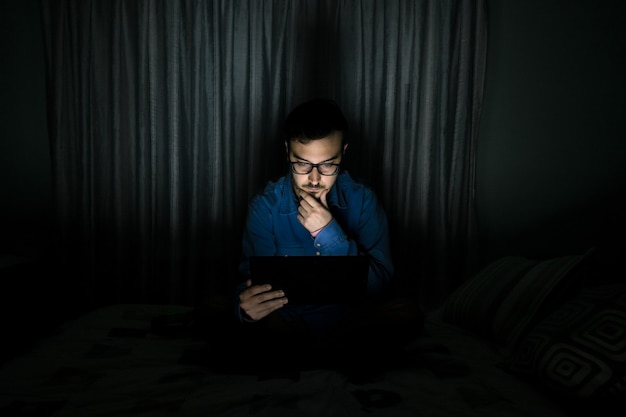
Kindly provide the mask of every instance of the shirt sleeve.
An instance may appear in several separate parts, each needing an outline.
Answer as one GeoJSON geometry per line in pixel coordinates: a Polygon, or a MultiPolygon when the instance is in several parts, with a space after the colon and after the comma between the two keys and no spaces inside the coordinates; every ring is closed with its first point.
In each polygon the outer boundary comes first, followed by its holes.
{"type": "Polygon", "coordinates": [[[275,251],[275,245],[273,235],[271,228],[271,209],[263,210],[263,202],[259,199],[253,199],[249,204],[247,217],[242,239],[242,253],[239,265],[239,277],[241,282],[237,285],[235,290],[234,309],[235,317],[241,322],[250,322],[255,321],[246,317],[240,307],[239,296],[246,288],[245,280],[250,277],[249,257],[253,254],[258,255],[274,255],[275,251]]]}
{"type": "Polygon", "coordinates": [[[371,297],[381,293],[389,286],[394,270],[389,241],[388,222],[383,208],[373,192],[369,191],[364,194],[360,211],[355,214],[359,217],[356,222],[358,226],[351,236],[345,234],[338,221],[334,219],[315,237],[314,244],[319,251],[321,255],[366,255],[370,257],[370,267],[368,279],[368,293],[371,297]]]}
{"type": "Polygon", "coordinates": [[[251,255],[266,256],[273,256],[276,252],[276,245],[272,228],[272,210],[266,207],[264,202],[260,199],[253,199],[249,205],[247,217],[242,239],[242,255],[239,266],[239,273],[244,279],[250,275],[249,264],[248,260],[251,255]]]}

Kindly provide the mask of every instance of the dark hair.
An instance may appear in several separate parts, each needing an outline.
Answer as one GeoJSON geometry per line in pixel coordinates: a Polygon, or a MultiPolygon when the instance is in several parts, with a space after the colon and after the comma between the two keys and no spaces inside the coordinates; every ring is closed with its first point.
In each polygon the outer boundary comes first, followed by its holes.
{"type": "Polygon", "coordinates": [[[290,141],[296,140],[305,143],[311,140],[320,139],[328,136],[335,131],[341,132],[343,144],[347,143],[348,123],[343,113],[335,101],[331,99],[321,98],[314,98],[297,106],[290,112],[285,121],[284,128],[285,140],[290,141]]]}

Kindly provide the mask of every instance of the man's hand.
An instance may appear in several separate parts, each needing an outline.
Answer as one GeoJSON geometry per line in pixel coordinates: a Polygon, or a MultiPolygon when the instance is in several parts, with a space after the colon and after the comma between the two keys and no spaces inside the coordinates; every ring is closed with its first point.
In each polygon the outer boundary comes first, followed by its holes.
{"type": "Polygon", "coordinates": [[[267,284],[253,286],[249,278],[246,282],[247,288],[239,294],[240,307],[252,320],[260,320],[274,311],[284,306],[288,301],[283,291],[279,290],[271,291],[271,285],[267,284]]]}
{"type": "Polygon", "coordinates": [[[300,223],[311,233],[315,232],[323,228],[330,223],[333,217],[331,212],[328,209],[326,197],[329,191],[330,190],[327,189],[320,191],[319,200],[312,195],[303,190],[299,190],[300,202],[298,209],[298,215],[297,217],[300,223]]]}

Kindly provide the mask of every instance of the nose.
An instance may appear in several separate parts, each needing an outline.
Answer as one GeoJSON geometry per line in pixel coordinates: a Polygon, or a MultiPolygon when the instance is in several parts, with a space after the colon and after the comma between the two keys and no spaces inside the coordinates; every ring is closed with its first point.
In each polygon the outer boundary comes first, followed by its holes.
{"type": "Polygon", "coordinates": [[[319,167],[315,167],[309,174],[309,181],[314,184],[315,184],[319,183],[321,179],[321,175],[319,172],[319,167]]]}

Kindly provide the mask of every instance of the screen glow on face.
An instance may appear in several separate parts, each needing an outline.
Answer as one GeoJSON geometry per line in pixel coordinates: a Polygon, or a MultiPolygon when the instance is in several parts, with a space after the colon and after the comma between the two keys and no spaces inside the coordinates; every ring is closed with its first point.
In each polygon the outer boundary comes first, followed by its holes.
{"type": "Polygon", "coordinates": [[[327,137],[310,141],[306,143],[295,141],[290,142],[288,148],[288,157],[291,165],[292,179],[295,191],[299,189],[304,191],[317,197],[322,190],[329,189],[334,185],[342,158],[342,140],[341,133],[335,132],[327,137]]]}

